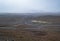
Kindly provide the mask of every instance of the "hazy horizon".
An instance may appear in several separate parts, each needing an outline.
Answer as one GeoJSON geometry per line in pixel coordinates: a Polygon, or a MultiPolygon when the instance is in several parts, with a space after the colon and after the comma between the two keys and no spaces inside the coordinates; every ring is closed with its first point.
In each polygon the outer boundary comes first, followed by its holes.
{"type": "Polygon", "coordinates": [[[43,12],[60,12],[60,0],[0,0],[0,13],[33,13],[40,12],[38,13],[43,12]]]}

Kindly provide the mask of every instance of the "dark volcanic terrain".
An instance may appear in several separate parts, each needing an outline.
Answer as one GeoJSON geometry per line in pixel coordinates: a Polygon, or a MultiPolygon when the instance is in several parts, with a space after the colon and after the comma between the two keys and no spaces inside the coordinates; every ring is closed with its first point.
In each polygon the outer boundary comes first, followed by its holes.
{"type": "Polygon", "coordinates": [[[35,16],[37,17],[30,15],[0,15],[0,41],[60,41],[60,16],[47,15],[43,16],[35,16]]]}

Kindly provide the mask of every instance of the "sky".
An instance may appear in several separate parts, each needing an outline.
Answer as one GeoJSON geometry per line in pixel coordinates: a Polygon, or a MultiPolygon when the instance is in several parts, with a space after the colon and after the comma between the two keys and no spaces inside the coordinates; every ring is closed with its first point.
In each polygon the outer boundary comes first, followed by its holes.
{"type": "Polygon", "coordinates": [[[60,12],[60,0],[0,0],[0,13],[6,12],[9,13],[29,13],[42,12],[60,12]]]}

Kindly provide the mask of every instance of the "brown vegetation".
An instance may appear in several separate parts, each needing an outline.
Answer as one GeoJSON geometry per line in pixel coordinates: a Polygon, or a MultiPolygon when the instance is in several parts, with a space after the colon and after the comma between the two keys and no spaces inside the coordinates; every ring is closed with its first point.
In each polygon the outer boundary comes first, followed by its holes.
{"type": "Polygon", "coordinates": [[[60,39],[60,33],[58,32],[53,32],[55,31],[49,32],[51,31],[46,31],[46,28],[45,31],[32,31],[20,29],[21,28],[28,27],[30,26],[24,25],[26,26],[22,25],[21,25],[19,26],[18,26],[16,30],[0,30],[0,34],[1,32],[0,36],[4,36],[5,38],[6,39],[10,37],[14,39],[16,41],[60,41],[59,37],[60,39]]]}

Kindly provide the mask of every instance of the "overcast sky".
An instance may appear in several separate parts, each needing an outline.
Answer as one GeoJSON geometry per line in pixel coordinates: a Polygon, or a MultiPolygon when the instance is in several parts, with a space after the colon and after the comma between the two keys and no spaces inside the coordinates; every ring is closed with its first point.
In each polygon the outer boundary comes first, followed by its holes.
{"type": "Polygon", "coordinates": [[[15,13],[22,13],[35,12],[60,12],[60,0],[0,0],[0,12],[4,13],[2,12],[15,13]]]}

